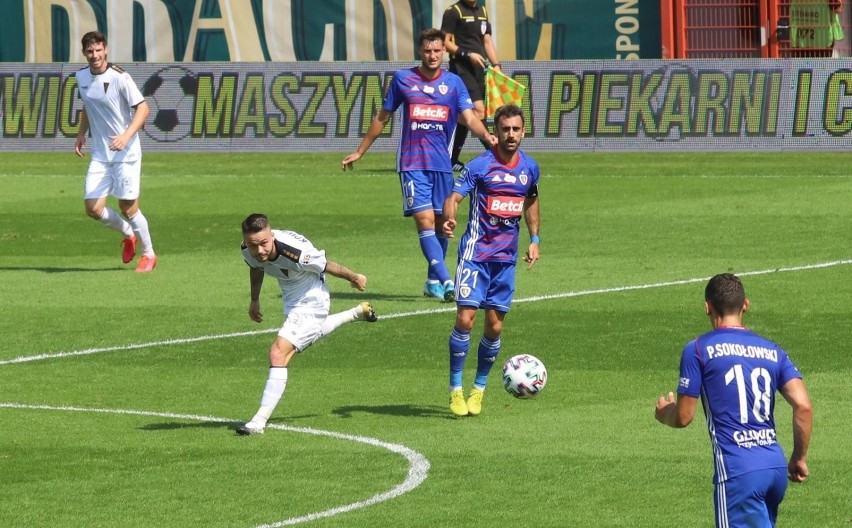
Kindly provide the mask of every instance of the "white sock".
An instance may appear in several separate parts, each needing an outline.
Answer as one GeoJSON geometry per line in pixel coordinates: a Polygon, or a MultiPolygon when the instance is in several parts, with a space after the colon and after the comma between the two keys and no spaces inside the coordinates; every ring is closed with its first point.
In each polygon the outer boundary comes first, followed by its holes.
{"type": "Polygon", "coordinates": [[[132,230],[141,246],[142,256],[154,256],[155,254],[152,243],[147,220],[146,218],[139,209],[136,214],[128,219],[128,222],[132,230]]]}
{"type": "Polygon", "coordinates": [[[360,304],[348,310],[327,316],[321,326],[321,333],[324,336],[329,334],[344,324],[357,321],[361,312],[360,304]]]}
{"type": "Polygon", "coordinates": [[[262,396],[260,408],[252,419],[252,421],[264,426],[279,402],[285,390],[288,378],[288,367],[270,367],[268,378],[262,396]]]}
{"type": "Polygon", "coordinates": [[[133,234],[131,227],[121,216],[109,207],[104,207],[99,221],[107,227],[122,233],[127,238],[131,237],[133,234]]]}

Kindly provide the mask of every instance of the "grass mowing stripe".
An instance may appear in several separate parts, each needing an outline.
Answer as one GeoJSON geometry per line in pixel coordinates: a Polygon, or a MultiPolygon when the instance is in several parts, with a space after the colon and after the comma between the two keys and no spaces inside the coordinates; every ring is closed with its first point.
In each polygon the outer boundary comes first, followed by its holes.
{"type": "MultiPolygon", "coordinates": [[[[278,327],[270,329],[201,336],[190,338],[178,338],[145,343],[86,349],[77,351],[39,354],[31,356],[22,356],[7,360],[0,360],[0,365],[24,363],[50,359],[57,359],[108,352],[135,350],[159,346],[180,345],[198,342],[256,335],[277,332],[278,327]]],[[[699,283],[708,281],[711,277],[700,277],[673,281],[569,292],[528,297],[514,300],[513,303],[533,302],[598,294],[622,292],[699,283]]],[[[738,273],[738,276],[755,276],[776,273],[792,272],[826,268],[852,264],[852,259],[838,260],[814,264],[776,268],[743,272],[738,273]]],[[[393,314],[383,315],[380,319],[388,319],[453,312],[455,307],[418,310],[393,314]]]]}
{"type": "MultiPolygon", "coordinates": [[[[267,428],[291,432],[327,437],[364,444],[385,449],[401,456],[407,460],[409,467],[405,480],[388,491],[377,494],[368,499],[310,514],[258,526],[257,528],[275,528],[303,523],[340,514],[359,509],[392,499],[413,490],[427,478],[431,464],[425,456],[403,445],[389,443],[370,437],[342,433],[306,427],[299,427],[268,423],[267,428]]],[[[165,412],[119,409],[90,408],[67,406],[32,405],[9,402],[0,402],[0,408],[42,410],[72,412],[83,412],[143,416],[150,416],[207,422],[226,423],[243,423],[237,420],[216,417],[165,412]]]]}

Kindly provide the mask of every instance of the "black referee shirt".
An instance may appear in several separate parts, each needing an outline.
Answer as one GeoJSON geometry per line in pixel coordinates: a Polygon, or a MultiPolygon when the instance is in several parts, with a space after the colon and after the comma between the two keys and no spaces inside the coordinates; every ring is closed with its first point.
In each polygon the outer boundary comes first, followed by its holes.
{"type": "MultiPolygon", "coordinates": [[[[472,8],[465,0],[461,0],[448,8],[443,15],[441,28],[442,32],[454,34],[454,41],[461,51],[478,53],[487,58],[484,46],[484,34],[491,34],[491,26],[487,14],[486,8],[477,4],[472,8]]],[[[450,57],[455,59],[455,55],[450,57]]]]}

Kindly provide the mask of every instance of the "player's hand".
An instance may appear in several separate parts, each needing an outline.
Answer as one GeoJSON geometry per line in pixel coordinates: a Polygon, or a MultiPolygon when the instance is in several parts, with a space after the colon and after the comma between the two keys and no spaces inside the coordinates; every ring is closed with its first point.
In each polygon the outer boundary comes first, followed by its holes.
{"type": "Polygon", "coordinates": [[[490,67],[490,68],[495,70],[497,71],[501,71],[501,66],[492,64],[490,67]]]}
{"type": "Polygon", "coordinates": [[[809,475],[809,471],[806,462],[803,460],[793,460],[792,457],[788,465],[788,479],[792,482],[800,483],[805,481],[809,475]]]}
{"type": "Polygon", "coordinates": [[[86,144],[86,140],[85,136],[81,137],[79,136],[75,142],[75,152],[78,157],[84,157],[83,149],[86,144]]]}
{"type": "Polygon", "coordinates": [[[443,224],[442,229],[444,235],[448,238],[454,238],[454,230],[457,225],[457,221],[454,219],[447,219],[443,224]]]}
{"type": "Polygon", "coordinates": [[[122,151],[126,147],[129,142],[128,137],[127,139],[123,133],[119,135],[110,137],[112,141],[109,145],[109,149],[113,151],[122,151]]]}
{"type": "Polygon", "coordinates": [[[672,412],[671,410],[676,404],[676,400],[674,394],[670,391],[666,396],[662,396],[656,401],[655,417],[660,423],[667,424],[667,416],[672,412]]]}
{"type": "Polygon", "coordinates": [[[342,164],[342,170],[345,172],[347,168],[349,169],[353,169],[353,163],[358,160],[363,156],[356,151],[350,154],[343,159],[342,164]]]}
{"type": "Polygon", "coordinates": [[[491,145],[492,147],[496,147],[498,144],[498,140],[496,136],[490,133],[485,137],[485,141],[491,145]]]}
{"type": "Polygon", "coordinates": [[[350,283],[351,287],[358,289],[360,291],[365,291],[367,283],[367,277],[361,274],[356,274],[355,278],[350,283]]]}
{"type": "Polygon", "coordinates": [[[540,259],[539,252],[539,243],[530,243],[529,247],[527,251],[523,260],[528,263],[527,270],[531,269],[535,265],[536,261],[540,259]]]}
{"type": "Polygon", "coordinates": [[[260,311],[260,305],[259,301],[251,301],[248,310],[249,317],[255,322],[260,323],[263,321],[263,315],[260,311]]]}

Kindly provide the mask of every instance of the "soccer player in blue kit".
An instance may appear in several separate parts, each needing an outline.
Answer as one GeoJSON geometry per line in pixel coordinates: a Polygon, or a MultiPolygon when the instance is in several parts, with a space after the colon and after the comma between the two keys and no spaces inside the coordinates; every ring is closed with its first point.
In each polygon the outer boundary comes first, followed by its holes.
{"type": "Polygon", "coordinates": [[[488,144],[494,144],[496,140],[475,116],[470,96],[461,79],[456,75],[441,69],[444,52],[444,34],[438,29],[426,29],[419,36],[421,66],[397,71],[394,75],[382,106],[356,151],[346,156],[341,163],[344,171],[363,156],[383,130],[389,119],[399,107],[403,106],[402,127],[397,164],[402,192],[404,216],[413,216],[418,234],[421,250],[428,264],[427,279],[424,289],[425,295],[449,301],[453,300],[454,286],[445,262],[448,241],[442,234],[436,233],[435,225],[441,223],[443,203],[453,187],[452,165],[449,154],[458,121],[462,121],[478,137],[488,144]]]}
{"type": "Polygon", "coordinates": [[[506,105],[497,110],[494,119],[498,143],[496,147],[471,160],[463,170],[444,206],[445,222],[443,227],[446,237],[453,237],[458,205],[464,197],[470,195],[470,209],[467,228],[459,243],[459,253],[455,284],[457,312],[455,325],[449,338],[450,374],[450,411],[457,416],[479,415],[488,376],[499,352],[504,319],[510,308],[514,292],[520,220],[522,215],[530,235],[530,243],[524,259],[530,270],[539,258],[539,207],[538,194],[539,168],[537,163],[519,148],[525,131],[523,111],[517,105],[506,105]],[[485,309],[486,317],[483,335],[479,342],[476,376],[468,400],[463,397],[462,372],[470,344],[470,334],[479,308],[485,309]]]}
{"type": "Polygon", "coordinates": [[[677,401],[672,392],[657,400],[655,414],[657,421],[674,428],[686,427],[693,420],[699,397],[702,401],[713,450],[715,470],[714,485],[716,528],[767,528],[775,526],[778,508],[788,486],[785,476],[794,482],[803,482],[809,475],[806,459],[812,428],[812,407],[801,374],[780,346],[756,334],[742,325],[743,315],[750,305],[739,277],[726,273],[712,277],[705,288],[705,309],[713,329],[688,343],[682,351],[677,401]],[[777,440],[774,419],[775,394],[777,390],[791,406],[793,419],[793,449],[788,463],[777,440]]]}

